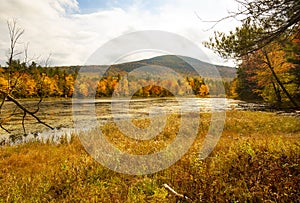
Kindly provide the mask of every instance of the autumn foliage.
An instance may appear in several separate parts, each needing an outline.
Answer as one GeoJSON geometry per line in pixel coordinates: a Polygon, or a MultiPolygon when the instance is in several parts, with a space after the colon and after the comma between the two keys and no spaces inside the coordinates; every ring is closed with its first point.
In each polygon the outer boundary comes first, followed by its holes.
{"type": "MultiPolygon", "coordinates": [[[[122,76],[118,73],[106,75],[99,79],[90,75],[81,75],[78,78],[78,72],[80,67],[47,67],[47,68],[39,66],[35,63],[32,64],[22,69],[22,71],[19,69],[10,70],[5,67],[0,69],[0,88],[3,90],[7,90],[13,86],[15,87],[13,92],[11,93],[14,97],[19,98],[53,97],[72,97],[74,93],[78,97],[110,97],[113,95],[118,97],[131,95],[139,97],[151,97],[174,96],[174,95],[181,96],[192,94],[203,97],[209,95],[209,88],[205,83],[203,78],[199,77],[186,77],[181,80],[172,79],[163,79],[158,81],[151,78],[140,80],[133,80],[135,79],[128,80],[124,74],[122,76]]],[[[21,63],[18,61],[13,61],[16,63],[21,63]]]]}
{"type": "Polygon", "coordinates": [[[34,62],[28,67],[24,68],[21,70],[16,69],[12,71],[7,68],[1,68],[0,75],[0,89],[7,91],[13,89],[11,93],[14,97],[18,98],[49,97],[71,96],[73,92],[74,88],[74,83],[75,75],[71,69],[69,70],[65,68],[61,70],[57,68],[42,68],[41,66],[37,66],[34,62]]]}
{"type": "Polygon", "coordinates": [[[294,100],[298,100],[300,97],[299,72],[299,60],[296,60],[299,55],[299,42],[296,37],[291,40],[287,40],[283,43],[275,42],[262,49],[241,57],[242,61],[239,67],[237,77],[233,83],[231,90],[233,96],[242,99],[261,99],[267,102],[279,105],[283,103],[289,102],[289,99],[284,91],[284,88],[294,100]]]}

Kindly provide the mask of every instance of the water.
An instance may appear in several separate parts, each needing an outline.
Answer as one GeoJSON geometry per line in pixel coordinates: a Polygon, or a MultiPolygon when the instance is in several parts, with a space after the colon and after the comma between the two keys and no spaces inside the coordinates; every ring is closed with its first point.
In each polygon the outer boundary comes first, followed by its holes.
{"type": "MultiPolygon", "coordinates": [[[[122,99],[115,100],[105,99],[88,99],[76,101],[68,100],[45,100],[41,105],[40,110],[37,114],[41,119],[56,129],[51,130],[38,123],[28,115],[25,123],[27,137],[21,136],[24,135],[21,123],[22,112],[16,111],[14,116],[9,118],[5,125],[12,133],[9,134],[1,130],[0,139],[0,143],[4,141],[9,144],[17,144],[27,142],[34,140],[45,141],[49,140],[57,142],[64,136],[67,140],[71,139],[71,135],[75,130],[78,130],[78,126],[74,126],[74,119],[78,119],[83,123],[79,129],[89,129],[88,123],[85,125],[84,121],[88,122],[90,117],[94,115],[98,122],[104,122],[115,119],[136,118],[140,118],[163,114],[194,112],[207,112],[229,110],[263,110],[266,106],[262,104],[249,103],[237,100],[230,99],[214,98],[148,98],[144,99],[134,99],[130,100],[122,99]]],[[[2,118],[7,117],[6,113],[13,109],[13,105],[7,102],[1,115],[2,118]]],[[[22,101],[22,104],[33,110],[36,105],[36,101],[22,101]]]]}

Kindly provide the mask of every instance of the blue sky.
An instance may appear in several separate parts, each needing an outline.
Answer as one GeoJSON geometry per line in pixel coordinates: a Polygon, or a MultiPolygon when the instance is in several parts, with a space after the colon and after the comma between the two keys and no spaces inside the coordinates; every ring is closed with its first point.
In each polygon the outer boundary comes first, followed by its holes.
{"type": "MultiPolygon", "coordinates": [[[[225,61],[211,51],[207,49],[203,46],[203,42],[208,40],[213,34],[215,30],[227,32],[233,29],[238,25],[238,21],[230,20],[220,23],[213,29],[209,29],[214,24],[201,21],[199,17],[204,20],[217,20],[227,15],[229,11],[237,11],[237,4],[235,0],[110,0],[106,1],[102,0],[32,0],[28,1],[22,0],[7,0],[1,1],[0,14],[0,36],[2,37],[0,41],[0,64],[4,65],[7,58],[9,43],[8,33],[6,21],[14,18],[18,20],[18,25],[26,30],[20,41],[17,48],[21,52],[24,48],[24,44],[29,43],[29,53],[33,58],[42,61],[51,54],[52,65],[79,65],[83,64],[95,50],[105,43],[124,34],[136,31],[151,30],[157,30],[170,32],[184,37],[192,41],[204,51],[209,59],[207,62],[224,65],[233,65],[232,61],[225,61]]],[[[141,59],[147,55],[140,54],[129,59],[136,60],[141,59]]]]}
{"type": "Polygon", "coordinates": [[[78,0],[79,6],[81,11],[85,13],[87,13],[96,12],[97,10],[106,9],[109,7],[108,1],[104,0],[78,0]]]}
{"type": "Polygon", "coordinates": [[[142,1],[132,0],[78,0],[80,10],[84,13],[90,13],[95,12],[99,10],[102,10],[114,8],[121,8],[125,9],[132,5],[137,4],[143,9],[154,10],[161,4],[165,1],[157,0],[146,0],[142,1]]]}

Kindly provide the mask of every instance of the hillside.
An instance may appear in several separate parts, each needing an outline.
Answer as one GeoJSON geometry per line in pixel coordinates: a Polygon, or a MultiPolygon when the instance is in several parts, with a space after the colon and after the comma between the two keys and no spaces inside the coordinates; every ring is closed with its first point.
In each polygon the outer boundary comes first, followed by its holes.
{"type": "Polygon", "coordinates": [[[211,64],[192,58],[183,56],[167,55],[163,55],[165,56],[160,56],[148,59],[120,64],[112,65],[110,69],[110,74],[115,73],[119,71],[124,72],[129,72],[137,68],[148,65],[154,65],[167,67],[172,69],[175,71],[184,75],[191,76],[200,75],[205,78],[215,78],[216,76],[214,67],[216,67],[220,74],[222,78],[233,80],[236,75],[236,69],[231,67],[221,66],[215,66],[211,64]]]}

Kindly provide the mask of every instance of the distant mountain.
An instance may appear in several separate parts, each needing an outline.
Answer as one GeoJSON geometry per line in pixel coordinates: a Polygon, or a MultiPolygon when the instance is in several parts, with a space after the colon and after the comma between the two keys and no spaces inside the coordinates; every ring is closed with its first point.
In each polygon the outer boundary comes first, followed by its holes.
{"type": "MultiPolygon", "coordinates": [[[[147,59],[119,64],[111,65],[109,69],[106,71],[106,75],[113,75],[120,74],[122,75],[144,66],[154,65],[155,66],[161,66],[169,68],[185,76],[200,76],[207,79],[208,78],[215,79],[219,73],[223,79],[229,80],[233,80],[236,76],[236,69],[231,67],[214,65],[192,58],[184,56],[168,55],[164,55],[156,57],[147,59]]],[[[90,65],[89,70],[96,69],[102,66],[96,66],[95,65],[93,69],[90,65]]]]}
{"type": "Polygon", "coordinates": [[[236,69],[231,67],[214,65],[192,58],[184,56],[166,55],[164,56],[160,56],[149,59],[143,60],[145,63],[164,66],[168,67],[172,67],[177,71],[188,74],[189,75],[199,74],[205,78],[214,78],[215,76],[215,71],[218,71],[222,78],[232,78],[232,79],[236,77],[236,69]]]}
{"type": "Polygon", "coordinates": [[[236,69],[231,67],[214,65],[192,58],[183,56],[169,55],[163,55],[165,56],[160,56],[148,59],[114,65],[112,66],[112,70],[118,69],[127,72],[131,71],[142,66],[151,65],[155,65],[170,68],[179,73],[190,76],[196,75],[200,75],[205,78],[216,78],[216,71],[218,71],[222,78],[230,79],[234,79],[236,76],[236,69]]]}

